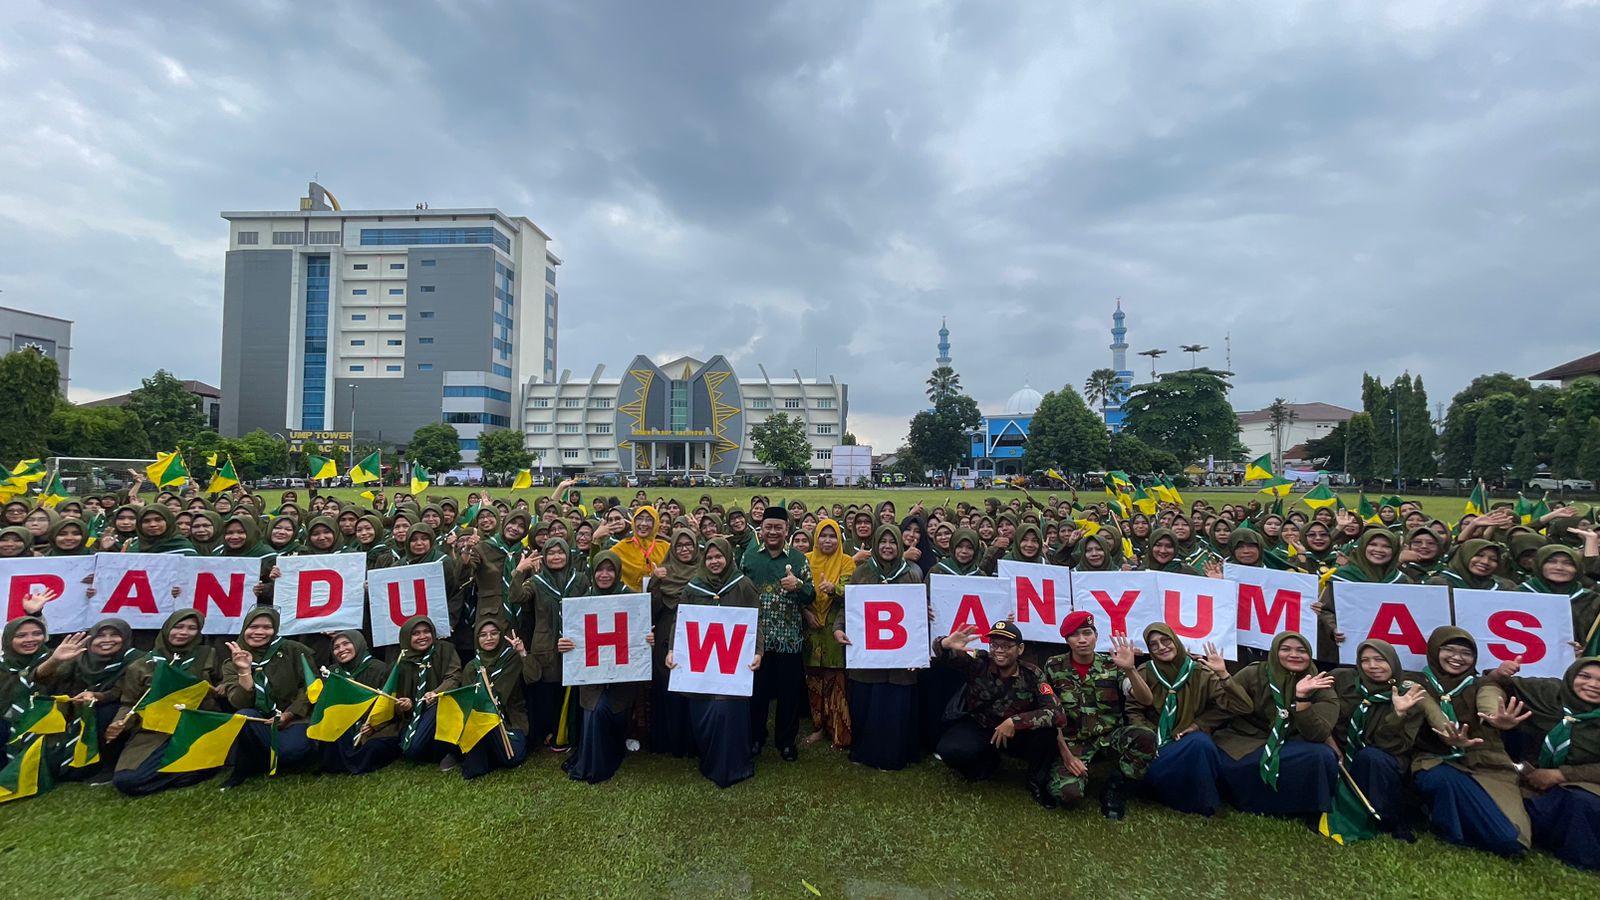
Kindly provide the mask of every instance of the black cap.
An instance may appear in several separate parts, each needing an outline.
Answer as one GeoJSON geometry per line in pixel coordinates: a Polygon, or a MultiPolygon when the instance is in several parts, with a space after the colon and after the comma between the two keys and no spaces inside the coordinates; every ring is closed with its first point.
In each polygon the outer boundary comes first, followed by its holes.
{"type": "Polygon", "coordinates": [[[1024,640],[1020,629],[1014,621],[1008,620],[1003,620],[993,624],[985,637],[992,639],[996,637],[1006,638],[1019,643],[1024,640]]]}
{"type": "Polygon", "coordinates": [[[787,523],[789,519],[789,514],[786,508],[780,505],[773,505],[767,507],[764,511],[762,521],[773,520],[780,520],[787,523]]]}

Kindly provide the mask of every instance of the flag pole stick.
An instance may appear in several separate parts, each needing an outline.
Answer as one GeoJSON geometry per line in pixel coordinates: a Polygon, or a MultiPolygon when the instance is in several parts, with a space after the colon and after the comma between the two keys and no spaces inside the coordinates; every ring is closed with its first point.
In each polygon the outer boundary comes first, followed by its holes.
{"type": "MultiPolygon", "coordinates": [[[[501,706],[490,683],[487,678],[486,670],[480,665],[479,670],[480,682],[489,695],[492,703],[496,706],[497,712],[501,710],[501,706]]],[[[508,759],[513,755],[508,733],[504,723],[504,718],[502,714],[497,729],[501,738],[504,750],[508,759]]]]}
{"type": "Polygon", "coordinates": [[[1339,770],[1346,781],[1368,812],[1374,819],[1382,821],[1382,817],[1377,812],[1345,766],[1344,762],[1341,758],[1338,762],[1339,770]]]}

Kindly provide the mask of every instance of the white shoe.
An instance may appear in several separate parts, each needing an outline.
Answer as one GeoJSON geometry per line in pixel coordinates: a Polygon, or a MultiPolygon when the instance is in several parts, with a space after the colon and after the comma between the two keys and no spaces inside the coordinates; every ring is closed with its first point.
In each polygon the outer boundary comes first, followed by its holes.
{"type": "Polygon", "coordinates": [[[641,749],[641,745],[639,741],[635,739],[627,739],[625,742],[625,748],[631,752],[636,752],[641,749]]]}

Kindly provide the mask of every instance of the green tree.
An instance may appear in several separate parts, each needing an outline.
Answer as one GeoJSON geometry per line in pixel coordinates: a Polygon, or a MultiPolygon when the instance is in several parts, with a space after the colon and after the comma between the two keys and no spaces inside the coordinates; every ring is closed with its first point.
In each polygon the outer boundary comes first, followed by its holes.
{"type": "Polygon", "coordinates": [[[1308,461],[1321,461],[1320,467],[1333,471],[1346,471],[1345,447],[1349,430],[1346,422],[1339,422],[1323,436],[1309,439],[1305,442],[1308,461]]]}
{"type": "Polygon", "coordinates": [[[459,438],[458,432],[449,423],[435,422],[420,427],[414,432],[408,445],[407,455],[409,459],[419,462],[432,473],[439,473],[458,467],[461,462],[459,438]]]}
{"type": "Polygon", "coordinates": [[[840,444],[844,446],[856,446],[858,442],[857,438],[852,432],[845,432],[840,439],[840,444]]]}
{"type": "Polygon", "coordinates": [[[8,467],[20,459],[45,457],[50,430],[50,420],[56,406],[60,387],[60,372],[56,361],[35,348],[28,347],[6,354],[0,361],[0,397],[4,398],[3,426],[0,430],[0,462],[8,467]]]}
{"type": "Polygon", "coordinates": [[[1117,470],[1135,474],[1153,473],[1157,470],[1153,463],[1154,451],[1140,439],[1123,431],[1108,434],[1105,465],[1108,469],[1117,470]]]}
{"type": "Polygon", "coordinates": [[[160,451],[176,447],[206,429],[206,420],[198,397],[191,393],[185,384],[164,368],[142,380],[141,387],[132,392],[126,407],[139,418],[153,447],[160,451]]]}
{"type": "Polygon", "coordinates": [[[1364,482],[1373,478],[1377,472],[1374,457],[1374,448],[1376,441],[1374,424],[1370,415],[1363,412],[1354,414],[1346,424],[1348,435],[1348,443],[1345,452],[1346,471],[1356,482],[1364,482]]]}
{"type": "Polygon", "coordinates": [[[1437,437],[1435,433],[1422,376],[1411,376],[1407,373],[1397,382],[1396,399],[1400,413],[1400,464],[1403,478],[1414,481],[1432,477],[1439,471],[1435,455],[1437,437]]]}
{"type": "Polygon", "coordinates": [[[58,456],[73,456],[119,458],[147,458],[153,455],[141,422],[134,414],[124,408],[112,406],[92,407],[75,405],[60,399],[49,419],[48,452],[58,456]]]}
{"type": "Polygon", "coordinates": [[[242,467],[238,474],[245,479],[253,479],[290,474],[289,447],[286,441],[275,437],[259,428],[232,442],[239,450],[234,459],[236,467],[242,467]]]}
{"type": "Polygon", "coordinates": [[[1556,429],[1556,435],[1551,465],[1552,474],[1560,478],[1576,478],[1581,468],[1581,456],[1584,446],[1586,423],[1577,416],[1568,415],[1562,417],[1556,429]]]}
{"type": "Polygon", "coordinates": [[[920,412],[911,420],[907,441],[915,458],[926,469],[940,470],[947,473],[970,455],[971,443],[969,435],[983,420],[975,401],[971,397],[958,393],[951,393],[939,400],[933,410],[920,412]]]}
{"type": "Polygon", "coordinates": [[[1527,380],[1504,372],[1478,376],[1469,385],[1454,396],[1446,413],[1445,426],[1438,447],[1441,454],[1441,471],[1453,477],[1464,477],[1472,471],[1477,433],[1476,418],[1483,408],[1481,402],[1494,395],[1505,395],[1513,402],[1533,391],[1527,380]]]}
{"type": "Polygon", "coordinates": [[[485,432],[479,439],[478,462],[487,474],[498,475],[509,475],[531,466],[532,458],[524,445],[524,435],[520,431],[502,428],[485,432]]]}
{"type": "Polygon", "coordinates": [[[1115,370],[1108,368],[1100,368],[1091,371],[1085,382],[1083,396],[1088,403],[1099,405],[1103,417],[1107,406],[1124,398],[1124,387],[1119,379],[1115,370]]]}
{"type": "Polygon", "coordinates": [[[1519,417],[1520,431],[1512,453],[1512,474],[1519,481],[1525,483],[1536,475],[1541,455],[1549,443],[1549,422],[1536,395],[1530,395],[1519,401],[1519,417]]]}
{"type": "MultiPolygon", "coordinates": [[[[1066,384],[1058,390],[1046,393],[1031,420],[1022,462],[1025,472],[1053,468],[1080,473],[1097,469],[1105,464],[1110,444],[1103,420],[1090,409],[1072,386],[1066,384]]],[[[1138,452],[1142,446],[1147,458],[1143,461],[1148,463],[1149,448],[1134,435],[1127,435],[1119,442],[1124,451],[1138,452]]]]}
{"type": "Polygon", "coordinates": [[[933,370],[926,382],[926,393],[930,401],[936,405],[942,400],[961,392],[960,377],[950,366],[939,366],[933,370]]]}
{"type": "Polygon", "coordinates": [[[1600,482],[1600,417],[1591,417],[1588,422],[1586,438],[1580,456],[1579,470],[1582,478],[1600,482]]]}
{"type": "Polygon", "coordinates": [[[1155,449],[1169,451],[1184,465],[1211,454],[1229,459],[1236,445],[1239,428],[1238,419],[1227,398],[1231,385],[1227,380],[1233,373],[1203,368],[1163,373],[1156,382],[1135,386],[1124,403],[1126,431],[1155,449]]]}
{"type": "Polygon", "coordinates": [[[1382,472],[1393,465],[1394,455],[1393,406],[1389,388],[1385,385],[1380,377],[1364,372],[1362,376],[1362,409],[1372,420],[1374,442],[1373,447],[1374,463],[1377,471],[1382,472]]]}
{"type": "Polygon", "coordinates": [[[1504,467],[1510,462],[1513,442],[1502,423],[1502,418],[1492,406],[1482,410],[1477,417],[1476,441],[1473,462],[1473,474],[1491,484],[1501,482],[1504,477],[1504,467]]]}
{"type": "Polygon", "coordinates": [[[751,443],[754,455],[759,462],[783,474],[797,474],[807,472],[811,467],[812,447],[808,438],[804,420],[798,417],[791,420],[786,413],[776,413],[769,416],[751,429],[751,443]]]}

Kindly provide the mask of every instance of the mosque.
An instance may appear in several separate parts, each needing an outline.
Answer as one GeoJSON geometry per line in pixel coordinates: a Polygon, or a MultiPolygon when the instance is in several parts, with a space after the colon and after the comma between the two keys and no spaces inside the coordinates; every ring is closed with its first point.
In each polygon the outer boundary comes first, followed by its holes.
{"type": "MultiPolygon", "coordinates": [[[[978,429],[971,434],[971,455],[973,474],[977,479],[1002,478],[1022,474],[1022,459],[1032,418],[1044,396],[1027,382],[1008,398],[999,414],[985,415],[978,429]]],[[[1127,367],[1126,317],[1118,301],[1112,320],[1112,367],[1125,392],[1133,383],[1133,373],[1127,367]]],[[[1119,397],[1105,408],[1106,427],[1113,432],[1121,430],[1124,415],[1119,397]]],[[[937,365],[951,365],[949,331],[942,324],[939,334],[937,365]]]]}

